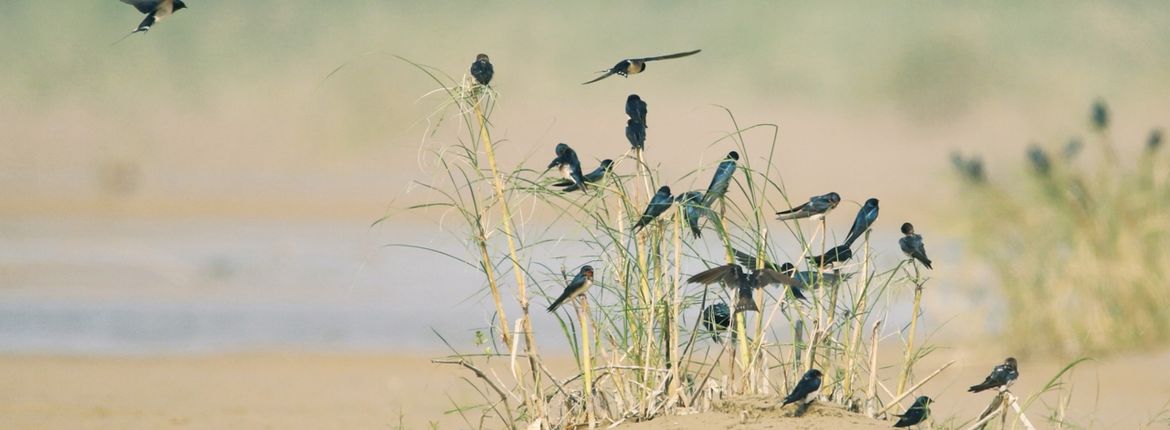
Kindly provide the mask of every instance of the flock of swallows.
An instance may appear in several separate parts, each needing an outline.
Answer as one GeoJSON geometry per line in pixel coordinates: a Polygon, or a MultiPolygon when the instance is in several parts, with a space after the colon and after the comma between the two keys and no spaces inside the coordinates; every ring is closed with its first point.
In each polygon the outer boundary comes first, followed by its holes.
{"type": "MultiPolygon", "coordinates": [[[[879,211],[879,201],[871,197],[862,205],[843,243],[818,256],[808,258],[819,270],[798,272],[792,262],[778,266],[766,261],[761,269],[744,269],[759,267],[757,257],[735,250],[735,255],[740,264],[730,264],[709,269],[690,277],[687,282],[703,284],[721,283],[737,290],[736,312],[759,311],[752,291],[773,284],[787,285],[796,299],[805,300],[803,289],[812,288],[822,283],[832,284],[848,278],[838,273],[826,273],[822,269],[852,259],[852,246],[876,221],[879,211]]],[[[733,150],[719,164],[706,191],[688,191],[673,197],[669,186],[660,186],[632,228],[634,234],[663,214],[677,201],[682,206],[685,219],[694,237],[701,238],[700,220],[705,217],[719,223],[718,215],[711,207],[726,195],[740,156],[733,150]]],[[[563,142],[555,146],[555,158],[548,164],[547,169],[557,168],[563,179],[552,184],[565,192],[588,191],[589,185],[601,181],[612,168],[613,159],[602,160],[599,167],[586,174],[582,169],[576,151],[563,142]]],[[[813,197],[798,206],[776,213],[778,220],[822,219],[840,203],[842,197],[834,191],[813,197]]],[[[626,136],[634,151],[644,150],[648,104],[637,94],[627,96],[625,108],[627,116],[626,136]]],[[[817,398],[824,373],[815,368],[807,371],[793,389],[783,400],[781,407],[794,403],[804,407],[817,398]]],[[[975,393],[993,388],[1006,389],[1018,378],[1016,359],[1008,357],[1004,363],[995,367],[982,383],[970,387],[968,391],[975,393]]],[[[583,296],[593,282],[594,268],[585,264],[547,309],[551,313],[568,300],[583,296]]],[[[905,254],[929,269],[933,268],[920,235],[916,233],[912,223],[902,223],[899,246],[905,254]]],[[[583,84],[590,84],[615,74],[625,76],[645,71],[645,62],[689,56],[701,51],[695,50],[669,55],[622,60],[599,77],[583,84]]],[[[732,314],[726,303],[717,303],[702,311],[702,321],[707,330],[717,333],[730,327],[732,314]]],[[[929,396],[920,396],[899,418],[893,427],[910,427],[923,422],[930,414],[929,406],[934,402],[929,396]]],[[[494,75],[494,69],[487,54],[478,54],[469,71],[478,84],[487,86],[494,75]]]]}
{"type": "MultiPolygon", "coordinates": [[[[787,285],[797,299],[806,299],[802,290],[824,283],[833,284],[847,277],[821,271],[797,271],[792,262],[777,266],[766,261],[763,268],[748,270],[736,263],[713,268],[690,277],[687,282],[705,284],[721,283],[738,290],[735,312],[759,311],[752,293],[756,289],[775,284],[787,285]]],[[[704,217],[719,222],[712,205],[724,197],[737,166],[739,154],[732,150],[719,165],[706,191],[689,191],[673,197],[668,186],[660,186],[632,229],[636,233],[669,209],[676,200],[684,208],[683,213],[694,237],[701,237],[700,220],[704,217]]],[[[561,142],[555,148],[556,156],[548,166],[559,170],[564,180],[552,184],[564,192],[587,191],[589,184],[602,180],[614,162],[605,158],[595,170],[584,174],[575,150],[561,142]]],[[[844,242],[820,255],[808,259],[820,269],[852,259],[851,247],[876,221],[879,212],[878,199],[870,198],[862,205],[844,242]]],[[[181,0],[120,0],[145,14],[145,18],[131,34],[148,32],[157,22],[188,6],[181,0]]],[[[636,93],[627,97],[625,109],[628,116],[626,136],[635,151],[645,149],[648,105],[636,93]]],[[[835,192],[808,198],[808,202],[776,214],[779,220],[822,219],[840,203],[841,197],[835,192]]],[[[701,49],[665,55],[622,60],[609,69],[601,71],[602,75],[582,84],[591,84],[616,74],[624,77],[643,72],[647,62],[685,57],[697,54],[701,49]]],[[[780,405],[795,403],[806,405],[816,399],[824,374],[818,369],[809,369],[780,405]]],[[[1016,359],[1008,357],[1003,364],[996,366],[983,382],[968,389],[975,393],[993,388],[1007,388],[1018,376],[1016,359]]],[[[564,291],[547,309],[552,312],[569,299],[582,297],[593,281],[594,269],[586,264],[570,282],[564,291]]],[[[921,236],[915,233],[913,225],[907,222],[901,226],[902,238],[898,241],[902,252],[931,269],[931,260],[927,257],[921,236]]],[[[922,395],[900,416],[894,427],[908,427],[920,423],[929,416],[929,406],[934,400],[922,395]]],[[[712,333],[729,327],[732,314],[726,304],[718,303],[703,310],[703,323],[712,333]]],[[[478,54],[469,71],[478,84],[488,86],[494,75],[494,68],[486,54],[478,54]]],[[[758,260],[753,256],[735,250],[738,261],[748,268],[758,267],[758,260]]]]}

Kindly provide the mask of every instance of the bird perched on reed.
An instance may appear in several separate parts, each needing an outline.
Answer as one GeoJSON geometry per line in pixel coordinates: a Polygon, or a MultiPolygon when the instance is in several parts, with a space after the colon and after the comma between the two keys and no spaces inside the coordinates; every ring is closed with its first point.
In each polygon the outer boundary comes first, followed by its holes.
{"type": "Polygon", "coordinates": [[[865,202],[857,214],[854,222],[844,242],[845,247],[851,247],[855,240],[862,236],[871,227],[878,217],[879,209],[879,201],[875,198],[868,198],[865,202]]]}
{"type": "Polygon", "coordinates": [[[577,153],[568,145],[564,143],[558,143],[555,148],[556,157],[548,164],[548,169],[557,168],[564,179],[571,181],[573,185],[583,190],[586,190],[586,185],[577,153]]]}
{"type": "Polygon", "coordinates": [[[662,186],[657,191],[633,228],[633,232],[637,232],[667,210],[673,203],[673,198],[669,186],[662,186]]]}
{"type": "Polygon", "coordinates": [[[901,227],[901,231],[904,236],[899,239],[899,244],[902,251],[907,255],[920,262],[928,269],[932,269],[932,263],[926,253],[921,235],[915,233],[913,225],[907,221],[901,227]]]}
{"type": "Polygon", "coordinates": [[[737,264],[730,264],[710,269],[699,273],[689,278],[686,282],[704,284],[723,283],[727,288],[737,288],[737,300],[735,306],[736,312],[759,311],[753,296],[753,290],[772,284],[781,284],[791,286],[796,284],[795,280],[788,276],[770,269],[762,269],[747,271],[737,264]]]}
{"type": "Polygon", "coordinates": [[[593,282],[594,272],[593,268],[588,265],[584,265],[569,283],[562,294],[554,301],[550,305],[547,309],[548,312],[553,312],[566,301],[583,295],[593,282]]]}
{"type": "Polygon", "coordinates": [[[788,220],[804,218],[810,218],[814,220],[818,220],[824,217],[828,212],[837,207],[841,199],[839,195],[835,192],[831,192],[823,195],[815,196],[810,197],[808,202],[804,203],[786,211],[776,212],[779,220],[788,220]]]}
{"type": "Polygon", "coordinates": [[[720,341],[720,333],[728,329],[731,324],[731,311],[727,304],[722,302],[718,302],[709,306],[703,310],[702,315],[701,322],[706,330],[712,333],[713,340],[720,341]]]}
{"type": "MultiPolygon", "coordinates": [[[[612,169],[613,160],[609,159],[601,160],[600,166],[589,173],[582,175],[583,182],[587,184],[595,183],[603,179],[606,173],[612,169]]],[[[582,189],[576,182],[570,179],[564,179],[551,185],[563,188],[561,191],[566,193],[582,189]]]]}
{"type": "Polygon", "coordinates": [[[477,55],[475,60],[470,67],[470,73],[478,84],[488,86],[494,75],[494,68],[489,59],[488,55],[482,53],[477,55]]]}
{"type": "Polygon", "coordinates": [[[1003,364],[997,365],[982,383],[970,387],[968,392],[976,393],[993,388],[1006,387],[1010,386],[1019,376],[1016,359],[1012,357],[1008,357],[1003,364]]]}

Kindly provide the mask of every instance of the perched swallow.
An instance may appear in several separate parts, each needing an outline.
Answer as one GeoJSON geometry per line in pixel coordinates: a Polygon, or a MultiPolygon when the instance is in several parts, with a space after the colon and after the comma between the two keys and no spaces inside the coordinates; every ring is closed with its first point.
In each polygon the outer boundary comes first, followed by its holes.
{"type": "Polygon", "coordinates": [[[579,160],[576,152],[565,143],[558,143],[555,149],[556,156],[548,166],[548,170],[557,167],[564,178],[583,190],[587,189],[582,172],[579,160]]]}
{"type": "Polygon", "coordinates": [[[817,369],[811,369],[805,373],[789,395],[785,397],[781,406],[782,407],[792,403],[799,402],[806,404],[810,403],[816,398],[822,382],[822,372],[817,369]]]}
{"type": "Polygon", "coordinates": [[[631,119],[627,121],[627,125],[625,131],[626,136],[633,149],[637,149],[639,150],[644,148],[646,137],[646,126],[642,123],[631,119]]]}
{"type": "Polygon", "coordinates": [[[616,65],[609,69],[597,73],[605,73],[597,78],[584,83],[582,85],[590,84],[601,80],[615,74],[625,77],[642,72],[646,67],[646,62],[685,57],[695,54],[702,50],[692,51],[652,57],[633,59],[625,59],[620,61],[616,65]]]}
{"type": "Polygon", "coordinates": [[[695,238],[701,238],[701,229],[699,223],[703,213],[706,209],[702,204],[702,199],[703,193],[698,191],[688,191],[677,196],[676,201],[683,207],[685,218],[695,238]]]}
{"type": "Polygon", "coordinates": [[[901,227],[901,232],[905,236],[899,239],[899,244],[903,252],[909,256],[920,262],[929,269],[932,269],[932,261],[927,257],[921,235],[915,233],[913,225],[907,221],[901,227]]]}
{"type": "Polygon", "coordinates": [[[176,12],[187,7],[185,3],[181,0],[121,0],[122,2],[133,6],[141,13],[146,14],[145,18],[131,34],[142,32],[148,32],[152,27],[155,24],[176,12]]]}
{"type": "Polygon", "coordinates": [[[951,160],[953,165],[963,178],[969,182],[977,184],[986,182],[986,173],[985,175],[982,159],[978,156],[973,156],[969,159],[965,159],[962,154],[956,151],[951,154],[951,160]]]}
{"type": "Polygon", "coordinates": [[[1163,140],[1163,131],[1160,129],[1153,129],[1148,136],[1146,146],[1147,152],[1156,152],[1162,144],[1163,140]]]}
{"type": "Polygon", "coordinates": [[[661,186],[652,198],[647,207],[633,228],[633,232],[637,232],[643,227],[663,213],[673,204],[673,199],[669,186],[661,186]]]}
{"type": "Polygon", "coordinates": [[[470,73],[479,84],[486,86],[489,84],[494,74],[494,68],[489,59],[488,55],[480,53],[476,56],[476,60],[472,64],[470,68],[470,73]]]}
{"type": "Polygon", "coordinates": [[[929,405],[933,403],[932,399],[926,396],[920,396],[915,401],[911,407],[903,414],[899,415],[895,414],[899,419],[894,426],[896,428],[909,427],[920,423],[927,419],[930,414],[929,405]]]}
{"type": "Polygon", "coordinates": [[[777,212],[778,220],[787,220],[805,218],[810,218],[818,220],[824,217],[828,212],[837,207],[840,201],[840,196],[835,192],[831,192],[823,195],[810,197],[809,201],[791,209],[786,211],[777,212]]]}
{"type": "Polygon", "coordinates": [[[1093,103],[1091,111],[1091,120],[1093,127],[1099,131],[1109,127],[1110,118],[1108,107],[1103,99],[1098,99],[1093,103]]]}
{"type": "Polygon", "coordinates": [[[574,298],[583,295],[592,284],[594,274],[593,267],[586,265],[581,268],[579,272],[570,282],[566,287],[563,293],[547,308],[548,312],[553,312],[566,301],[574,298]]]}
{"type": "Polygon", "coordinates": [[[729,184],[736,169],[739,158],[739,154],[735,151],[730,151],[725,159],[720,163],[704,196],[703,203],[705,207],[711,208],[712,203],[724,196],[729,188],[729,184]]]}
{"type": "Polygon", "coordinates": [[[1051,171],[1051,159],[1048,154],[1043,148],[1036,144],[1032,144],[1027,150],[1027,156],[1030,164],[1035,173],[1041,176],[1048,176],[1051,171]]]}
{"type": "Polygon", "coordinates": [[[990,374],[985,379],[982,383],[970,387],[968,391],[973,393],[977,393],[988,389],[1011,385],[1019,377],[1016,358],[1010,357],[1005,360],[1004,364],[996,366],[990,374]]]}
{"type": "MultiPolygon", "coordinates": [[[[613,161],[610,159],[601,160],[600,166],[591,172],[583,175],[582,178],[584,183],[595,183],[603,179],[606,173],[611,170],[613,161]]],[[[567,193],[581,189],[573,180],[565,179],[553,184],[553,186],[562,187],[562,191],[567,193]]]]}
{"type": "Polygon", "coordinates": [[[772,284],[796,285],[796,281],[788,276],[770,269],[761,269],[745,272],[743,268],[737,264],[730,264],[709,269],[690,277],[686,282],[691,283],[711,284],[721,282],[726,286],[737,288],[738,297],[735,307],[736,312],[758,311],[753,295],[753,290],[772,284]]]}
{"type": "Polygon", "coordinates": [[[879,211],[879,201],[875,198],[869,198],[860,209],[850,230],[844,242],[845,246],[851,247],[855,240],[862,236],[872,225],[876,221],[879,211]]]}
{"type": "Polygon", "coordinates": [[[836,263],[844,262],[852,258],[853,254],[848,244],[843,244],[829,250],[822,255],[809,258],[816,266],[822,268],[833,265],[836,263]]]}
{"type": "Polygon", "coordinates": [[[625,107],[625,110],[630,120],[638,122],[645,126],[647,125],[646,119],[648,111],[647,108],[647,103],[640,98],[637,94],[630,94],[627,99],[625,107]]]}
{"type": "Polygon", "coordinates": [[[706,330],[711,332],[714,340],[719,341],[721,332],[725,331],[731,324],[731,313],[730,309],[726,303],[721,302],[710,305],[703,310],[702,315],[701,322],[706,330]]]}

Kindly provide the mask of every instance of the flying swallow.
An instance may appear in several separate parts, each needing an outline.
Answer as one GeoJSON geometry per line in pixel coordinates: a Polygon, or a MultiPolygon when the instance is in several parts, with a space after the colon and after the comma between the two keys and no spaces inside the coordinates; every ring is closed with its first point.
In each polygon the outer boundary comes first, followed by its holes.
{"type": "Polygon", "coordinates": [[[968,391],[973,393],[977,393],[991,388],[1004,387],[1011,385],[1019,376],[1016,358],[1010,357],[1005,360],[1004,364],[996,366],[990,374],[985,379],[982,383],[970,387],[968,391]]]}
{"type": "Polygon", "coordinates": [[[625,77],[629,75],[640,73],[646,69],[646,62],[685,57],[695,54],[702,50],[693,50],[695,51],[684,52],[660,56],[634,59],[625,59],[620,61],[616,65],[609,69],[597,73],[605,73],[599,77],[584,83],[582,85],[590,84],[601,80],[615,74],[625,77]]]}
{"type": "Polygon", "coordinates": [[[646,119],[648,111],[647,108],[647,103],[640,98],[637,94],[630,94],[627,99],[625,107],[625,110],[630,120],[636,121],[645,126],[647,125],[646,119]]]}
{"type": "Polygon", "coordinates": [[[817,369],[811,369],[805,373],[789,395],[785,397],[781,406],[782,407],[792,403],[799,402],[806,404],[810,403],[816,398],[822,382],[822,372],[817,369]]]}
{"type": "Polygon", "coordinates": [[[122,2],[133,6],[141,13],[146,14],[145,18],[131,34],[142,32],[148,32],[152,27],[155,24],[176,12],[187,7],[185,3],[181,0],[121,0],[122,2]]]}
{"type": "Polygon", "coordinates": [[[905,236],[899,239],[899,244],[903,252],[909,256],[920,262],[929,269],[932,269],[932,261],[927,257],[921,235],[915,233],[913,225],[907,221],[901,227],[901,232],[905,236]]]}
{"type": "Polygon", "coordinates": [[[646,137],[646,127],[644,124],[632,119],[628,119],[625,131],[626,136],[633,149],[637,149],[639,150],[644,148],[646,137]]]}
{"type": "Polygon", "coordinates": [[[472,64],[470,68],[470,73],[479,84],[486,86],[489,84],[494,74],[494,68],[489,59],[488,55],[480,53],[476,56],[476,60],[472,64]]]}
{"type": "Polygon", "coordinates": [[[846,261],[852,258],[853,254],[848,244],[842,244],[827,251],[822,255],[809,258],[816,266],[822,268],[846,261]]]}
{"type": "MultiPolygon", "coordinates": [[[[805,287],[812,284],[802,281],[794,275],[806,274],[806,276],[811,272],[805,272],[797,273],[791,263],[779,266],[769,261],[765,260],[763,264],[763,268],[780,273],[792,278],[796,281],[796,285],[790,285],[794,298],[801,300],[806,300],[802,290],[805,287]]],[[[737,261],[746,268],[756,269],[758,261],[756,257],[733,248],[733,252],[737,261]]]]}
{"type": "MultiPolygon", "coordinates": [[[[584,183],[595,183],[603,179],[606,173],[611,170],[613,161],[610,159],[601,160],[600,166],[591,172],[583,175],[582,178],[584,183]]],[[[562,187],[562,191],[567,193],[581,189],[573,180],[565,179],[553,184],[553,186],[562,187]]]]}
{"type": "Polygon", "coordinates": [[[581,268],[579,272],[570,282],[566,287],[563,293],[547,308],[548,312],[553,312],[562,304],[566,301],[574,298],[583,295],[593,282],[594,272],[592,266],[586,265],[581,268]]]}
{"type": "Polygon", "coordinates": [[[929,417],[930,414],[929,405],[933,403],[932,399],[926,396],[920,396],[915,401],[911,407],[903,414],[899,415],[895,414],[899,419],[893,427],[897,428],[909,427],[920,423],[929,417]]]}
{"type": "Polygon", "coordinates": [[[855,240],[862,236],[872,225],[877,219],[879,211],[879,201],[875,198],[868,198],[859,211],[851,228],[844,242],[845,246],[851,247],[855,240]]]}
{"type": "Polygon", "coordinates": [[[706,209],[702,204],[702,199],[703,193],[698,191],[688,191],[677,196],[676,201],[683,207],[685,218],[695,238],[701,238],[701,229],[699,223],[703,213],[706,209]]]}
{"type": "MultiPolygon", "coordinates": [[[[744,266],[749,268],[753,268],[757,267],[757,260],[756,256],[748,254],[733,248],[734,255],[737,261],[744,266]]],[[[781,269],[782,266],[778,266],[770,261],[765,260],[763,267],[771,270],[783,272],[781,269]]]]}
{"type": "Polygon", "coordinates": [[[772,284],[795,285],[796,281],[786,275],[770,269],[760,269],[747,272],[737,264],[730,264],[706,270],[690,277],[686,282],[691,283],[710,284],[721,282],[727,287],[737,288],[738,297],[735,307],[736,312],[755,311],[759,312],[753,296],[753,290],[772,284]]]}
{"type": "Polygon", "coordinates": [[[548,166],[548,170],[557,167],[562,175],[567,180],[572,181],[572,185],[576,185],[583,190],[587,189],[583,176],[579,160],[576,152],[565,143],[558,143],[555,149],[556,156],[548,166]]]}
{"type": "Polygon", "coordinates": [[[711,208],[712,203],[724,196],[729,188],[729,184],[736,169],[737,163],[740,157],[736,151],[730,151],[727,156],[718,166],[710,184],[704,196],[703,203],[705,207],[711,208]]]}
{"type": "Polygon", "coordinates": [[[841,199],[839,195],[835,192],[831,192],[823,195],[810,197],[808,202],[802,204],[789,210],[777,212],[778,220],[787,220],[805,218],[811,218],[815,220],[821,219],[830,211],[837,207],[841,199]]]}
{"type": "Polygon", "coordinates": [[[647,207],[633,228],[633,232],[637,232],[643,227],[663,213],[673,204],[673,199],[669,186],[662,186],[657,191],[650,201],[647,207]]]}
{"type": "Polygon", "coordinates": [[[725,331],[731,324],[731,311],[727,304],[722,302],[718,302],[709,306],[703,310],[702,315],[701,322],[706,330],[711,332],[714,340],[719,341],[721,332],[725,331]]]}

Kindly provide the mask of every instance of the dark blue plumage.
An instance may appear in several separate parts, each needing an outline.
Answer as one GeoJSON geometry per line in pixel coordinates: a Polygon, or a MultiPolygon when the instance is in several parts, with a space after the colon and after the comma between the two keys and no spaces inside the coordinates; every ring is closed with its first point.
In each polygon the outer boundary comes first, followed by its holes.
{"type": "Polygon", "coordinates": [[[731,151],[723,161],[718,166],[710,184],[708,187],[703,199],[703,203],[708,209],[717,200],[724,197],[729,187],[730,182],[735,172],[739,158],[739,154],[735,151],[731,151]]]}
{"type": "Polygon", "coordinates": [[[673,199],[669,186],[662,186],[651,199],[647,207],[633,228],[635,233],[667,210],[673,203],[673,199]]]}
{"type": "Polygon", "coordinates": [[[869,198],[863,205],[856,216],[855,220],[844,242],[844,246],[851,247],[855,240],[862,236],[871,227],[878,217],[879,209],[879,203],[877,198],[869,198]]]}

